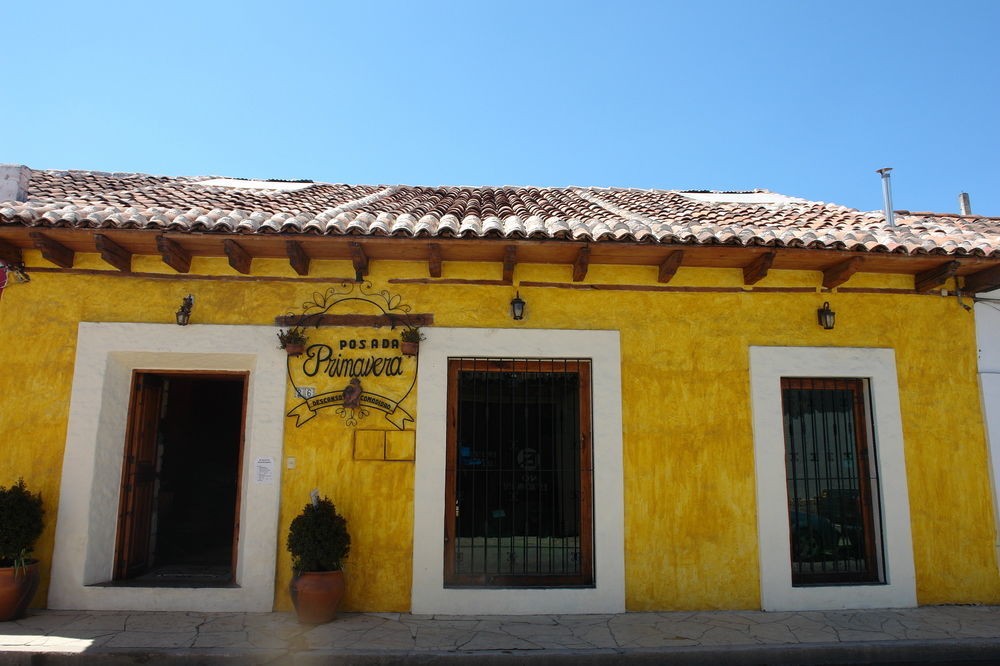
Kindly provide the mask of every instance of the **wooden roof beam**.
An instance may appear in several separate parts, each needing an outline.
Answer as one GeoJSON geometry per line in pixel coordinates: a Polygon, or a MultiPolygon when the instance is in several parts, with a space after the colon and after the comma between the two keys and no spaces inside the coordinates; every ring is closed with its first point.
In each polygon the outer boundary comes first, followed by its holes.
{"type": "Polygon", "coordinates": [[[223,242],[225,254],[227,255],[229,265],[235,270],[243,274],[250,274],[251,271],[252,257],[247,251],[232,239],[225,239],[223,242]]]}
{"type": "Polygon", "coordinates": [[[658,275],[657,282],[667,284],[674,276],[682,262],[684,254],[683,250],[674,250],[668,254],[662,263],[658,266],[658,275]]]}
{"type": "Polygon", "coordinates": [[[514,245],[507,245],[505,248],[503,260],[503,272],[502,279],[506,282],[513,282],[513,276],[517,261],[517,247],[514,245]]]}
{"type": "Polygon", "coordinates": [[[582,246],[579,250],[573,265],[573,282],[581,282],[585,277],[588,271],[590,254],[591,251],[589,246],[582,246]]]}
{"type": "Polygon", "coordinates": [[[360,243],[351,241],[349,244],[353,266],[355,270],[355,280],[360,283],[363,277],[367,275],[369,270],[369,259],[360,243]]]}
{"type": "Polygon", "coordinates": [[[976,293],[985,291],[989,291],[1000,288],[1000,264],[965,276],[962,291],[969,293],[976,293]]]}
{"type": "Polygon", "coordinates": [[[440,244],[436,243],[430,243],[428,246],[428,264],[429,276],[435,278],[440,278],[442,274],[442,257],[440,244]]]}
{"type": "Polygon", "coordinates": [[[170,239],[163,235],[158,235],[156,239],[157,248],[161,255],[162,261],[180,273],[186,273],[190,271],[191,255],[180,244],[175,241],[170,239]]]}
{"type": "Polygon", "coordinates": [[[0,261],[6,264],[18,264],[23,263],[22,251],[18,247],[0,240],[0,261]]]}
{"type": "Polygon", "coordinates": [[[299,275],[304,276],[309,274],[310,258],[306,253],[301,242],[293,240],[287,240],[285,244],[286,252],[291,266],[299,275]]]}
{"type": "Polygon", "coordinates": [[[863,258],[855,256],[828,268],[823,271],[823,287],[831,289],[844,283],[852,276],[859,271],[863,263],[863,258]]]}
{"type": "Polygon", "coordinates": [[[105,235],[97,233],[93,235],[96,248],[100,253],[102,259],[112,266],[123,272],[131,272],[132,253],[105,235]]]}
{"type": "Polygon", "coordinates": [[[75,254],[73,250],[39,232],[30,232],[29,236],[32,240],[36,249],[40,250],[44,258],[54,264],[63,268],[72,268],[75,254]]]}
{"type": "Polygon", "coordinates": [[[959,261],[949,261],[934,268],[915,275],[915,289],[918,291],[927,291],[939,287],[945,283],[947,279],[953,277],[961,265],[959,261]]]}
{"type": "Polygon", "coordinates": [[[743,268],[744,284],[749,285],[755,284],[766,276],[775,258],[776,252],[770,251],[759,256],[743,268]]]}

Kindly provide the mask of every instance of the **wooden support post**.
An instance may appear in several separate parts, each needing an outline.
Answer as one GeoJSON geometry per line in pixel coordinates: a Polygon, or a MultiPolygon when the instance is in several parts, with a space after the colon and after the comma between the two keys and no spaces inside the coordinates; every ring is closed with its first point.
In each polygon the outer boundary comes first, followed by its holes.
{"type": "Polygon", "coordinates": [[[976,293],[984,291],[989,291],[1000,288],[1000,264],[965,276],[962,291],[969,293],[976,293]]]}
{"type": "Polygon", "coordinates": [[[97,233],[94,238],[96,248],[100,253],[102,259],[112,266],[123,272],[131,272],[132,253],[105,235],[97,233]]]}
{"type": "Polygon", "coordinates": [[[658,272],[658,283],[667,283],[671,280],[682,263],[684,252],[681,250],[674,250],[668,254],[664,261],[659,265],[658,272]]]}
{"type": "Polygon", "coordinates": [[[442,262],[440,245],[436,243],[432,243],[428,245],[428,268],[430,277],[440,278],[442,274],[442,262]]]}
{"type": "Polygon", "coordinates": [[[298,274],[303,276],[308,275],[309,270],[310,260],[303,247],[301,242],[292,240],[286,240],[286,252],[291,266],[298,274]]]}
{"type": "Polygon", "coordinates": [[[744,284],[751,285],[766,277],[768,271],[773,263],[776,253],[772,251],[761,255],[756,259],[743,268],[744,284]]]}
{"type": "Polygon", "coordinates": [[[503,272],[502,279],[506,282],[512,282],[515,267],[517,263],[517,247],[514,245],[507,245],[505,249],[503,261],[503,272]]]}
{"type": "Polygon", "coordinates": [[[224,239],[223,244],[230,266],[235,270],[243,274],[250,274],[251,270],[252,257],[247,251],[232,239],[224,239]]]}
{"type": "Polygon", "coordinates": [[[369,260],[360,243],[356,242],[350,242],[349,245],[353,264],[355,271],[355,278],[357,282],[361,281],[363,277],[367,275],[369,270],[369,260]]]}
{"type": "Polygon", "coordinates": [[[187,251],[176,242],[163,235],[158,235],[156,239],[157,248],[161,255],[163,261],[180,273],[186,273],[190,271],[191,254],[187,251]]]}
{"type": "Polygon", "coordinates": [[[72,268],[74,261],[74,251],[58,242],[46,236],[40,232],[30,232],[29,235],[32,238],[35,248],[41,251],[43,257],[54,264],[63,268],[72,268]]]}
{"type": "Polygon", "coordinates": [[[588,271],[590,252],[591,251],[589,246],[584,246],[579,249],[578,253],[573,265],[573,282],[581,282],[585,277],[588,271]]]}
{"type": "Polygon", "coordinates": [[[859,271],[863,261],[863,257],[853,257],[828,268],[823,271],[823,287],[828,288],[834,288],[845,282],[855,273],[859,271]]]}
{"type": "Polygon", "coordinates": [[[927,291],[939,287],[945,283],[947,279],[953,277],[960,266],[960,262],[953,260],[940,265],[932,269],[919,273],[915,275],[915,289],[918,291],[927,291]]]}
{"type": "Polygon", "coordinates": [[[1,261],[8,265],[23,263],[22,251],[18,247],[0,240],[0,261],[1,261]]]}

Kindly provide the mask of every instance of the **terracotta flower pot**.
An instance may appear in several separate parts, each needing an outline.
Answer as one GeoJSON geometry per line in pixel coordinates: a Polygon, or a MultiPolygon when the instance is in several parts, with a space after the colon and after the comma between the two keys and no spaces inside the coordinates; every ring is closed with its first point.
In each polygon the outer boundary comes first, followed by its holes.
{"type": "Polygon", "coordinates": [[[40,578],[37,560],[30,560],[26,567],[6,567],[0,568],[0,621],[15,620],[24,616],[29,603],[38,587],[40,578]]]}
{"type": "Polygon", "coordinates": [[[419,346],[419,342],[412,342],[402,341],[400,346],[402,354],[409,356],[414,356],[418,355],[419,346]]]}
{"type": "Polygon", "coordinates": [[[304,351],[305,343],[286,343],[285,348],[286,353],[290,356],[297,356],[301,355],[304,351]]]}
{"type": "Polygon", "coordinates": [[[336,613],[346,587],[345,579],[342,571],[330,572],[301,572],[292,579],[289,587],[293,603],[300,623],[309,624],[318,624],[328,622],[336,618],[336,613]]]}

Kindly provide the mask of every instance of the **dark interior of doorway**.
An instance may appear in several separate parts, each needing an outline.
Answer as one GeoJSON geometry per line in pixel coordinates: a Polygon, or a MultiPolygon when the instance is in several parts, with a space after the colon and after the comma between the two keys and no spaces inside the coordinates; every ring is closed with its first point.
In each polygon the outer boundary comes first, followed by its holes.
{"type": "Polygon", "coordinates": [[[233,556],[245,385],[245,375],[199,375],[169,374],[162,376],[164,387],[158,430],[156,488],[150,516],[150,566],[139,574],[116,583],[120,585],[178,587],[211,587],[232,585],[234,560],[233,556]]]}

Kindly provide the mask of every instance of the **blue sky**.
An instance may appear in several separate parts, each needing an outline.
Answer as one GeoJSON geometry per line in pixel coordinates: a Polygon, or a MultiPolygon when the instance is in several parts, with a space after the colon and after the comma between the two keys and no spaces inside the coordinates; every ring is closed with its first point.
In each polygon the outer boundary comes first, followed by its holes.
{"type": "Polygon", "coordinates": [[[4,47],[0,59],[6,79],[0,161],[47,168],[320,180],[329,182],[476,185],[577,185],[704,189],[760,188],[865,209],[881,209],[880,167],[892,166],[895,208],[957,212],[957,193],[970,192],[974,213],[1000,215],[1000,134],[998,127],[1000,2],[801,2],[457,2],[11,3],[4,9],[4,47]]]}

